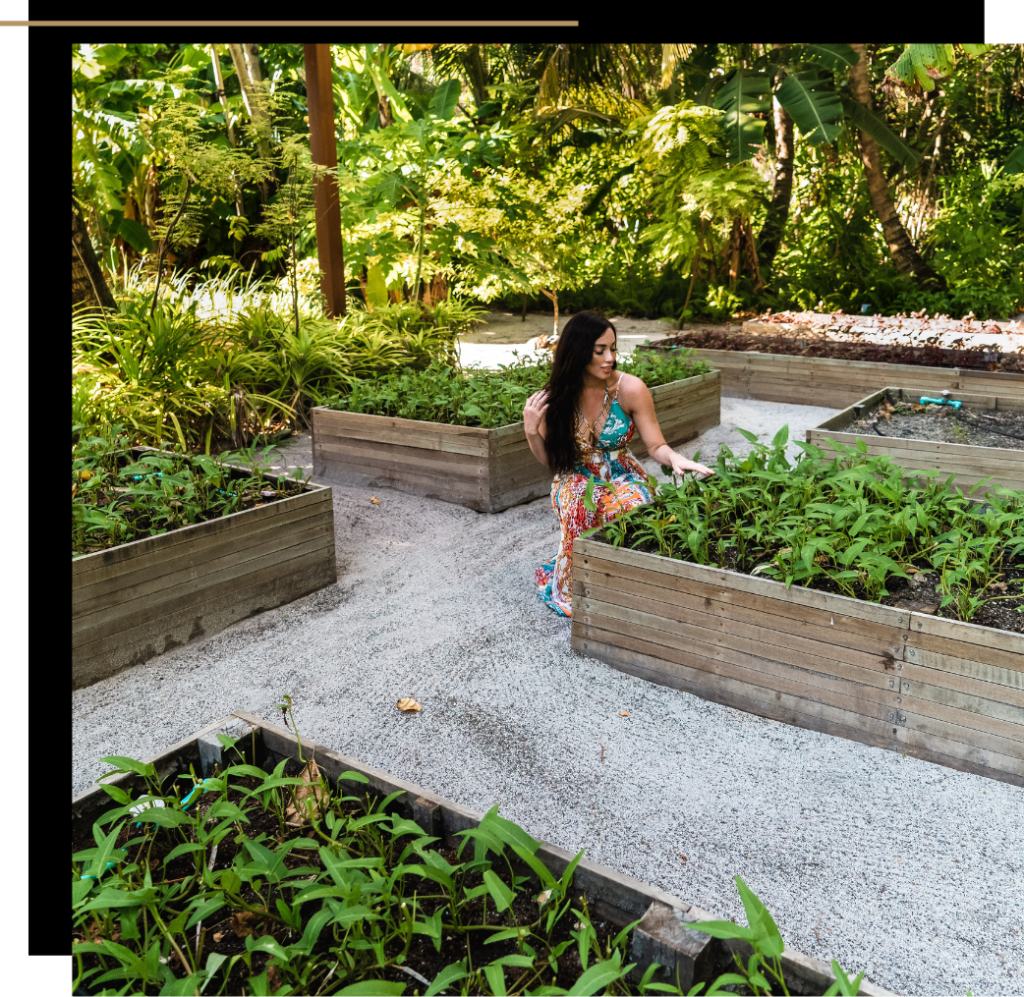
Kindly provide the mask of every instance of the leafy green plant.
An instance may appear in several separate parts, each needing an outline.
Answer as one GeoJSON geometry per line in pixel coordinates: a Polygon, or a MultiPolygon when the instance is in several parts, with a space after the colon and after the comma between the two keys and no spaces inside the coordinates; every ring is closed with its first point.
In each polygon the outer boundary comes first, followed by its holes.
{"type": "MultiPolygon", "coordinates": [[[[112,805],[92,826],[93,842],[79,840],[72,853],[72,929],[75,988],[88,984],[94,994],[209,993],[399,995],[417,980],[425,997],[445,989],[466,994],[561,995],[683,993],[679,986],[654,981],[655,962],[634,985],[627,956],[636,920],[616,931],[596,922],[585,896],[572,888],[582,849],[557,877],[538,856],[540,843],[492,807],[476,827],[457,832],[458,846],[451,849],[394,810],[400,791],[382,798],[346,794],[345,784],[366,784],[363,774],[347,770],[330,782],[300,748],[298,761],[283,758],[270,773],[257,765],[245,742],[217,734],[230,763],[200,781],[191,766],[181,785],[163,785],[153,765],[122,756],[104,757],[113,774],[130,773],[141,790],[134,798],[123,786],[101,784],[112,805]]],[[[737,877],[751,928],[711,921],[688,925],[716,937],[749,939],[756,954],[739,972],[718,977],[704,997],[728,994],[737,982],[758,993],[770,992],[764,970],[786,987],[778,958],[784,947],[770,914],[737,877]]],[[[838,984],[826,993],[856,994],[862,973],[852,985],[834,961],[838,984]]],[[[293,699],[285,695],[280,707],[294,725],[293,699]]],[[[702,994],[704,982],[690,988],[688,997],[702,994]]]]}
{"type": "MultiPolygon", "coordinates": [[[[523,407],[528,397],[543,387],[550,375],[551,356],[535,360],[518,356],[512,364],[501,366],[498,371],[452,368],[435,363],[419,372],[409,370],[373,380],[356,383],[348,394],[329,399],[326,406],[348,411],[487,428],[494,428],[521,421],[523,407]]],[[[653,353],[638,351],[619,360],[619,369],[642,378],[649,387],[707,372],[710,368],[704,361],[694,358],[693,351],[679,351],[662,358],[653,353]]]]}
{"type": "Polygon", "coordinates": [[[889,594],[887,586],[894,578],[910,579],[909,570],[939,573],[943,592],[941,610],[970,621],[984,604],[995,600],[993,585],[1024,557],[1024,492],[1003,488],[991,489],[983,506],[948,487],[953,476],[943,480],[937,471],[921,472],[915,485],[904,482],[905,471],[886,456],[868,456],[862,440],[854,448],[830,441],[839,454],[831,460],[814,445],[796,442],[802,452],[793,462],[787,457],[788,427],[783,427],[769,445],[759,442],[754,434],[738,430],[754,447],[745,457],[736,458],[726,446],[719,452],[715,475],[704,482],[691,478],[661,484],[650,478],[654,499],[602,527],[611,543],[784,581],[877,602],[889,594]]]}
{"type": "Polygon", "coordinates": [[[214,458],[203,455],[189,456],[173,450],[146,451],[136,458],[132,454],[130,435],[119,426],[103,436],[85,436],[72,449],[72,555],[92,552],[235,512],[300,492],[305,485],[300,468],[292,479],[279,477],[275,485],[265,474],[270,446],[257,453],[255,444],[247,450],[214,458]],[[250,474],[232,475],[232,459],[252,468],[250,474]]]}
{"type": "MultiPolygon", "coordinates": [[[[730,921],[702,921],[683,924],[686,928],[699,931],[719,939],[737,939],[748,943],[752,950],[746,964],[735,950],[731,954],[739,972],[722,974],[713,983],[707,994],[731,992],[723,988],[727,985],[747,986],[754,995],[773,993],[776,984],[787,997],[790,993],[783,972],[780,958],[784,950],[784,943],[780,931],[768,910],[737,874],[735,880],[747,918],[747,926],[738,925],[730,921]]],[[[824,993],[824,997],[839,995],[855,997],[859,992],[863,971],[852,981],[834,958],[831,963],[836,980],[824,993]]]]}

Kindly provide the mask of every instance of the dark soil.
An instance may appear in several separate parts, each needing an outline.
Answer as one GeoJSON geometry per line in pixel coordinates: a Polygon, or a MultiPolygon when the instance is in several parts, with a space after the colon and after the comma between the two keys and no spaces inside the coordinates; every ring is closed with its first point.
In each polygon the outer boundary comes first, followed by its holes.
{"type": "MultiPolygon", "coordinates": [[[[448,965],[469,956],[476,967],[517,951],[515,939],[483,945],[489,933],[469,932],[444,936],[439,953],[426,935],[414,935],[404,965],[430,982],[448,965]]],[[[283,946],[296,941],[298,936],[285,926],[239,911],[201,927],[203,963],[210,952],[230,957],[246,952],[245,937],[271,935],[283,946]]],[[[163,859],[179,841],[161,830],[151,847],[144,844],[141,830],[130,820],[118,836],[117,847],[128,849],[127,863],[148,862],[154,885],[174,883],[194,873],[194,859],[186,853],[163,866],[163,859]]],[[[496,926],[528,925],[539,916],[534,898],[541,887],[536,879],[519,888],[513,907],[498,915],[490,898],[486,910],[483,896],[462,907],[463,923],[496,926]]],[[[249,813],[251,823],[242,825],[249,840],[264,837],[277,842],[306,837],[316,847],[308,829],[287,827],[283,836],[274,813],[253,806],[249,813]]],[[[559,957],[557,974],[548,967],[533,987],[557,985],[568,989],[583,971],[575,943],[559,957]]],[[[240,959],[222,992],[242,993],[250,976],[259,974],[265,967],[269,956],[254,953],[251,972],[240,959]]],[[[323,868],[315,847],[289,852],[284,861],[288,869],[310,868],[308,879],[314,880],[323,868]]],[[[413,976],[394,967],[370,972],[370,977],[403,982],[409,995],[421,994],[428,988],[413,976]]],[[[229,868],[242,845],[230,834],[219,843],[213,871],[229,868]]],[[[278,892],[267,885],[261,897],[249,888],[240,894],[247,903],[273,909],[278,892]]],[[[91,825],[83,821],[73,836],[72,853],[95,846],[91,825]]],[[[323,955],[325,966],[336,961],[329,951],[336,943],[332,931],[325,927],[312,953],[323,955]]],[[[553,945],[568,939],[578,924],[570,909],[553,931],[553,945]]],[[[623,926],[594,920],[598,940],[604,952],[623,926]]],[[[460,860],[457,849],[437,844],[437,850],[453,865],[473,855],[470,843],[460,860]]],[[[73,942],[100,940],[100,923],[92,921],[89,933],[73,932],[73,942]]],[[[506,885],[513,886],[508,870],[500,860],[494,862],[494,870],[506,885]]],[[[322,905],[313,900],[303,906],[303,927],[322,905]]],[[[250,803],[237,788],[231,788],[227,798],[243,808],[250,803]]],[[[527,970],[506,966],[506,982],[509,987],[527,970]]],[[[462,881],[467,890],[483,883],[482,873],[473,873],[462,881]]],[[[252,790],[260,781],[246,776],[231,783],[252,790]]],[[[439,900],[423,907],[421,917],[430,917],[445,901],[439,900]]],[[[365,812],[357,803],[334,807],[351,815],[365,812]]],[[[81,958],[86,970],[98,964],[97,955],[87,954],[81,958]]],[[[397,942],[384,949],[390,959],[401,953],[402,945],[397,942]]],[[[173,952],[169,963],[178,976],[186,973],[173,952]]],[[[200,798],[199,813],[203,813],[219,797],[200,798]]],[[[120,937],[115,911],[115,929],[108,939],[116,943],[120,937]]],[[[571,907],[582,910],[582,897],[578,895],[571,907]]],[[[175,907],[183,908],[188,898],[178,898],[175,907]]],[[[275,975],[271,966],[270,981],[276,990],[275,975]]],[[[300,768],[296,763],[290,763],[285,772],[300,768]]],[[[631,937],[627,938],[626,952],[630,951],[631,937]]],[[[188,938],[195,948],[191,930],[188,938]]]]}
{"type": "Polygon", "coordinates": [[[674,347],[708,349],[819,357],[888,363],[1012,372],[1024,372],[1024,356],[1017,354],[995,353],[976,350],[958,350],[929,346],[916,347],[856,342],[845,342],[814,338],[809,333],[798,335],[758,336],[704,328],[691,331],[684,331],[651,344],[651,349],[664,350],[674,347]]]}
{"type": "Polygon", "coordinates": [[[1016,450],[1024,450],[1024,410],[989,410],[962,405],[958,410],[949,405],[902,403],[891,397],[852,423],[858,427],[871,430],[881,436],[904,438],[1016,450]]]}

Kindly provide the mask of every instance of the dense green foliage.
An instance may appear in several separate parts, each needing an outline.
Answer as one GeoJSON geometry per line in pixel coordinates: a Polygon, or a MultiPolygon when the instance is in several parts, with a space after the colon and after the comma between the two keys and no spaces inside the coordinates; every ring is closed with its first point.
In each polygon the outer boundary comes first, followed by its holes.
{"type": "Polygon", "coordinates": [[[152,451],[133,457],[130,434],[115,426],[108,435],[82,438],[72,452],[72,555],[96,551],[228,514],[301,491],[305,482],[281,477],[275,482],[264,476],[268,447],[257,453],[255,445],[246,452],[224,453],[217,458],[201,455],[189,456],[171,451],[152,451]],[[240,463],[248,472],[232,476],[231,463],[240,463]]]}
{"type": "Polygon", "coordinates": [[[360,380],[407,367],[417,369],[452,355],[456,334],[470,326],[481,310],[448,299],[428,312],[409,302],[366,311],[354,303],[345,318],[337,322],[323,318],[315,277],[301,281],[298,297],[299,333],[295,333],[292,296],[287,282],[243,281],[238,276],[202,279],[189,286],[189,273],[166,283],[154,311],[150,313],[151,286],[139,278],[119,292],[117,313],[82,313],[73,322],[73,423],[97,428],[123,422],[141,442],[158,445],[167,437],[190,449],[211,450],[211,444],[226,440],[237,446],[284,424],[306,426],[309,409],[360,380]]]}
{"type": "MultiPolygon", "coordinates": [[[[362,773],[341,772],[335,787],[299,754],[300,773],[286,776],[287,758],[268,773],[248,761],[233,739],[218,733],[221,744],[239,759],[204,781],[185,774],[186,787],[164,790],[153,765],[118,756],[102,760],[145,779],[146,791],[134,799],[121,787],[103,785],[115,805],[92,826],[95,844],[72,854],[72,920],[75,987],[86,984],[94,994],[207,993],[401,995],[421,980],[425,993],[553,995],[684,993],[671,983],[651,982],[660,965],[653,963],[637,983],[627,981],[630,934],[639,919],[614,934],[604,931],[572,884],[583,850],[555,877],[537,854],[541,844],[493,807],[476,827],[455,833],[461,841],[454,852],[393,809],[398,792],[381,799],[345,794],[342,781],[367,783],[362,773]],[[231,937],[244,938],[244,951],[220,944],[230,917],[231,937]]],[[[737,876],[749,926],[706,921],[710,935],[748,938],[757,953],[740,971],[717,978],[706,995],[728,995],[726,984],[740,982],[756,993],[770,992],[764,972],[777,977],[784,993],[789,992],[778,968],[784,942],[768,911],[737,876]]],[[[826,993],[858,993],[835,962],[837,982],[826,993]]],[[[703,993],[704,982],[690,988],[689,997],[703,993]]]]}
{"type": "MultiPolygon", "coordinates": [[[[847,44],[772,47],[764,44],[332,46],[342,217],[349,287],[355,295],[389,292],[417,300],[433,279],[480,300],[548,307],[553,294],[564,311],[586,307],[675,319],[727,318],[739,310],[791,308],[941,312],[1003,318],[1024,307],[1024,62],[1021,45],[924,46],[881,43],[868,46],[873,112],[852,107],[848,79],[853,52],[847,44]],[[882,148],[890,191],[911,240],[948,284],[946,291],[925,291],[893,265],[868,194],[856,128],[869,127],[882,148]],[[764,225],[776,166],[773,93],[796,120],[792,197],[780,250],[770,271],[757,274],[744,254],[733,256],[739,230],[754,232],[764,225]]],[[[304,260],[316,249],[310,198],[302,45],[264,44],[257,53],[263,80],[246,99],[224,45],[216,55],[225,90],[220,100],[210,45],[173,44],[73,46],[73,173],[97,250],[112,272],[142,253],[150,269],[170,211],[180,204],[185,167],[195,175],[189,206],[171,241],[180,265],[285,271],[293,249],[304,260]],[[296,170],[302,173],[303,194],[296,202],[296,170]]]]}
{"type": "MultiPolygon", "coordinates": [[[[355,383],[346,394],[328,400],[327,407],[354,412],[487,428],[494,428],[522,421],[523,408],[528,397],[545,385],[550,375],[550,355],[537,362],[523,356],[512,364],[501,366],[498,371],[462,369],[436,364],[418,372],[409,370],[355,383]]],[[[693,351],[680,351],[663,358],[647,353],[635,353],[619,360],[618,369],[642,378],[649,388],[706,372],[711,369],[707,363],[694,357],[693,351]]]]}
{"type": "Polygon", "coordinates": [[[851,597],[879,602],[893,578],[909,578],[908,569],[935,572],[941,580],[943,608],[948,606],[958,619],[969,621],[983,604],[996,598],[992,586],[1012,562],[1024,560],[1024,492],[994,488],[981,508],[950,488],[938,471],[919,472],[922,481],[913,486],[902,481],[905,472],[886,456],[867,456],[863,442],[856,449],[834,443],[841,454],[830,461],[815,445],[798,443],[802,452],[794,462],[785,456],[789,427],[783,427],[769,446],[758,442],[754,434],[739,430],[755,446],[747,456],[737,459],[726,446],[720,450],[714,476],[702,482],[691,478],[671,484],[650,483],[657,490],[652,504],[640,506],[603,528],[611,543],[771,578],[791,584],[829,589],[851,597]]]}

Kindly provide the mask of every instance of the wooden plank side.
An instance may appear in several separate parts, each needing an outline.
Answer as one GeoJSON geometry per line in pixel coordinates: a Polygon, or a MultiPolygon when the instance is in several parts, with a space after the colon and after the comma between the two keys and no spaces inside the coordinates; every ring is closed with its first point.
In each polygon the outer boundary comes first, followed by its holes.
{"type": "Polygon", "coordinates": [[[323,462],[360,470],[378,468],[400,472],[407,469],[413,473],[432,474],[440,481],[452,478],[473,481],[487,474],[488,458],[386,444],[361,444],[319,442],[313,449],[314,458],[323,462]]]}
{"type": "Polygon", "coordinates": [[[741,389],[758,398],[767,388],[772,394],[798,396],[807,384],[838,374],[836,401],[849,405],[880,385],[896,381],[910,387],[927,390],[947,388],[969,390],[975,393],[1018,399],[1024,397],[1024,375],[953,368],[933,368],[924,366],[790,356],[752,352],[697,349],[695,354],[721,371],[724,392],[741,389]]]}
{"type": "Polygon", "coordinates": [[[670,672],[665,670],[665,662],[658,657],[573,635],[572,645],[575,650],[646,680],[669,686],[750,713],[808,729],[911,755],[961,770],[1024,786],[1024,764],[1017,758],[927,734],[813,701],[778,693],[726,679],[718,679],[711,685],[705,672],[679,664],[672,664],[670,672]]]}
{"type": "Polygon", "coordinates": [[[899,628],[902,620],[901,611],[894,608],[796,586],[786,589],[782,583],[729,571],[624,548],[616,548],[587,537],[577,541],[574,547],[574,570],[577,563],[582,561],[582,567],[586,567],[590,556],[649,570],[653,573],[683,578],[742,591],[808,607],[828,610],[844,615],[899,628]]]}
{"type": "Polygon", "coordinates": [[[93,594],[87,598],[74,591],[72,626],[73,633],[90,626],[90,620],[109,613],[117,615],[132,613],[132,605],[148,610],[158,605],[166,593],[193,586],[207,574],[225,569],[280,550],[287,550],[315,539],[333,536],[334,524],[322,517],[316,517],[285,531],[269,531],[259,535],[259,539],[222,552],[215,556],[202,555],[164,574],[150,576],[146,573],[134,573],[115,589],[93,594]]]}
{"type": "MultiPolygon", "coordinates": [[[[1024,741],[1024,707],[994,698],[968,694],[919,681],[912,681],[904,674],[899,681],[898,689],[903,703],[908,711],[918,713],[981,730],[1024,741]],[[983,722],[989,720],[998,722],[994,725],[983,722]]],[[[999,687],[990,685],[986,693],[991,697],[999,691],[999,687]]]]}
{"type": "MultiPolygon", "coordinates": [[[[727,584],[711,584],[665,575],[655,575],[644,569],[614,561],[607,561],[587,555],[579,578],[574,571],[574,594],[578,583],[584,587],[584,595],[591,584],[602,585],[617,591],[634,591],[651,599],[686,605],[685,599],[691,598],[700,602],[706,612],[719,612],[715,604],[722,604],[721,614],[734,619],[746,619],[749,611],[759,611],[823,630],[834,629],[839,635],[835,642],[870,639],[877,633],[878,623],[845,615],[828,608],[808,606],[775,599],[773,594],[754,593],[732,588],[727,584]]],[[[898,610],[892,628],[904,633],[911,615],[905,610],[898,610]]]]}
{"type": "Polygon", "coordinates": [[[333,504],[323,503],[315,506],[301,506],[271,520],[261,519],[236,530],[197,537],[190,544],[176,544],[165,549],[110,566],[106,570],[93,572],[74,577],[72,583],[72,604],[74,608],[87,601],[117,592],[143,581],[149,581],[264,542],[272,536],[286,536],[320,522],[326,523],[333,529],[333,504]]]}
{"type": "Polygon", "coordinates": [[[1024,634],[1014,633],[970,623],[936,617],[928,614],[912,613],[909,626],[911,646],[931,650],[943,650],[947,653],[964,657],[978,656],[977,649],[984,648],[1001,653],[981,656],[981,660],[1007,668],[1024,670],[1024,634]],[[943,648],[942,642],[955,642],[943,648]]]}
{"type": "Polygon", "coordinates": [[[314,464],[314,472],[319,477],[328,479],[341,484],[372,485],[376,487],[384,487],[458,504],[467,504],[486,501],[489,489],[487,475],[481,475],[475,480],[452,476],[448,478],[431,470],[413,470],[406,467],[375,464],[364,465],[353,463],[341,467],[328,462],[319,461],[314,464]]]}
{"type": "Polygon", "coordinates": [[[657,646],[634,638],[619,641],[616,634],[604,635],[594,628],[589,635],[573,635],[572,646],[584,654],[660,684],[683,690],[704,699],[799,726],[810,727],[809,718],[817,718],[823,726],[811,728],[843,736],[850,735],[834,728],[847,728],[875,738],[870,743],[888,747],[894,745],[892,722],[859,711],[862,706],[874,713],[878,705],[853,700],[854,709],[822,702],[815,691],[810,698],[794,693],[751,683],[739,675],[713,671],[718,663],[691,652],[684,661],[681,655],[666,658],[657,646]],[[638,666],[645,671],[634,670],[638,666]]]}
{"type": "Polygon", "coordinates": [[[789,675],[782,673],[786,666],[779,662],[768,662],[753,655],[732,655],[723,648],[696,641],[688,642],[684,648],[661,643],[661,634],[647,628],[612,620],[596,619],[596,624],[582,625],[577,635],[583,638],[642,652],[666,661],[698,668],[717,678],[742,681],[745,685],[769,690],[777,697],[790,695],[883,722],[890,721],[894,726],[907,725],[919,730],[1024,760],[1024,741],[976,730],[921,714],[912,714],[891,695],[885,696],[878,690],[860,683],[788,667],[789,675]]]}
{"type": "Polygon", "coordinates": [[[677,635],[641,622],[621,619],[626,612],[605,615],[593,612],[579,622],[578,633],[588,638],[598,635],[607,642],[632,648],[634,640],[643,642],[647,651],[669,661],[701,667],[714,674],[726,675],[775,691],[791,692],[870,716],[875,716],[896,706],[896,694],[879,672],[833,661],[816,654],[793,655],[785,649],[766,645],[759,649],[756,641],[749,641],[690,628],[677,635]]]}
{"type": "Polygon", "coordinates": [[[151,597],[126,602],[73,620],[72,647],[79,647],[93,640],[113,634],[142,620],[173,611],[181,606],[201,603],[211,592],[227,584],[242,586],[247,575],[267,567],[283,565],[290,561],[298,560],[317,551],[333,547],[334,541],[333,535],[323,534],[290,547],[275,550],[228,566],[220,570],[204,574],[178,588],[167,590],[157,603],[151,597]]]}
{"type": "Polygon", "coordinates": [[[287,603],[336,582],[337,574],[334,549],[331,545],[287,563],[267,566],[213,592],[191,593],[172,612],[147,617],[133,627],[113,632],[72,650],[72,688],[81,688],[182,645],[220,632],[232,624],[255,614],[287,603]]]}
{"type": "Polygon", "coordinates": [[[573,591],[573,601],[587,611],[591,604],[615,605],[682,623],[690,623],[712,631],[732,632],[797,650],[801,649],[892,676],[895,661],[902,656],[901,636],[906,631],[869,623],[870,631],[854,634],[828,625],[828,615],[818,625],[770,613],[773,604],[763,603],[763,610],[700,597],[693,594],[653,590],[655,594],[668,599],[652,598],[650,591],[638,590],[638,583],[620,580],[608,587],[594,584],[592,580],[585,583],[586,587],[573,591]]]}
{"type": "MultiPolygon", "coordinates": [[[[947,650],[937,651],[907,645],[903,669],[912,675],[915,668],[923,669],[920,679],[929,683],[976,693],[1009,702],[1023,702],[1015,697],[1024,697],[1024,671],[1018,668],[1006,668],[954,654],[947,650]],[[991,685],[1000,687],[995,690],[987,691],[991,685]]],[[[982,655],[986,653],[985,649],[972,648],[972,655],[982,655]]],[[[951,645],[945,642],[942,646],[948,649],[951,645]]]]}
{"type": "Polygon", "coordinates": [[[870,431],[844,432],[822,432],[819,428],[808,432],[823,439],[830,438],[847,446],[855,446],[857,439],[863,439],[869,450],[881,447],[881,451],[910,460],[922,460],[943,458],[952,463],[950,468],[983,468],[990,464],[1007,471],[1019,470],[1024,462],[1024,452],[1007,448],[957,444],[895,436],[881,437],[870,431]]]}
{"type": "Polygon", "coordinates": [[[164,556],[173,557],[178,553],[171,553],[172,548],[193,543],[240,529],[255,530],[262,529],[261,522],[271,521],[290,514],[295,510],[306,507],[333,507],[330,486],[311,485],[301,494],[262,506],[184,527],[170,532],[130,542],[117,547],[72,559],[72,577],[90,583],[120,570],[119,564],[138,558],[151,558],[154,564],[164,556]],[[85,580],[84,575],[93,575],[85,580]]]}
{"type": "Polygon", "coordinates": [[[323,438],[362,440],[476,456],[486,456],[490,447],[489,435],[491,431],[480,427],[458,426],[449,424],[376,415],[369,415],[318,408],[313,409],[313,441],[323,438]]]}

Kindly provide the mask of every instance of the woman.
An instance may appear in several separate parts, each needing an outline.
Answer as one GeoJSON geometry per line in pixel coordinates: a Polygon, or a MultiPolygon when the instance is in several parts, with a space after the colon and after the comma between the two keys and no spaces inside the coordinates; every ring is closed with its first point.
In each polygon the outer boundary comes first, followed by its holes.
{"type": "Polygon", "coordinates": [[[571,617],[571,578],[573,541],[582,533],[652,499],[645,470],[627,448],[636,425],[652,459],[680,474],[688,470],[713,475],[712,469],[678,455],[666,443],[659,428],[650,391],[640,378],[616,371],[616,330],[606,319],[588,310],[570,317],[558,339],[548,385],[528,399],[524,409],[525,432],[532,454],[553,472],[552,502],[561,523],[561,540],[558,554],[535,572],[539,598],[561,616],[571,617]],[[597,509],[589,511],[582,502],[590,480],[596,479],[592,497],[597,509]]]}

